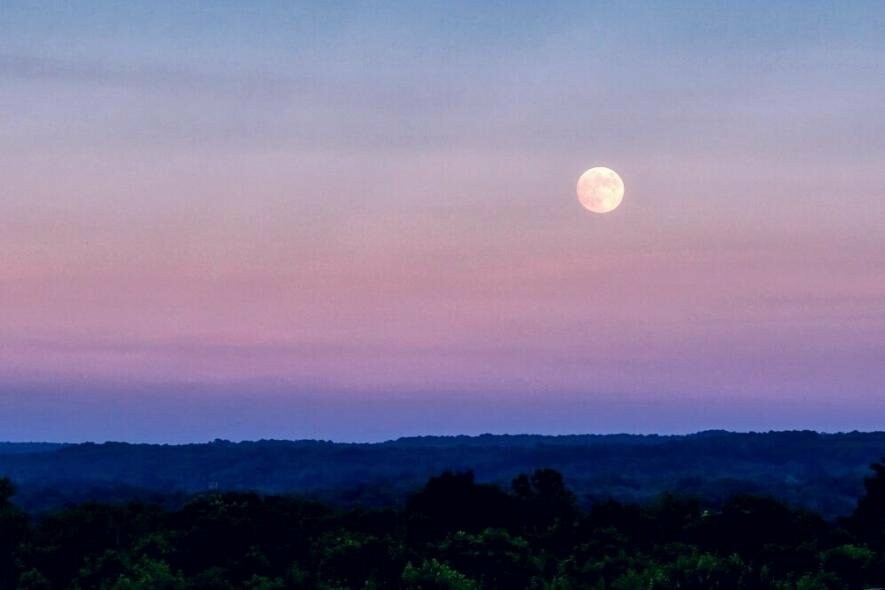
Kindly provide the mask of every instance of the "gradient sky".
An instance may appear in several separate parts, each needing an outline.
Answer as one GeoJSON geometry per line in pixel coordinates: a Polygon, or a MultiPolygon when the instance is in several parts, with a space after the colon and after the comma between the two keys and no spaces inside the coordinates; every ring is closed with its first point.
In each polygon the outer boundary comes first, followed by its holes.
{"type": "Polygon", "coordinates": [[[4,0],[0,6],[0,440],[107,440],[177,441],[273,437],[375,440],[409,434],[504,432],[683,432],[711,428],[878,429],[885,423],[885,4],[881,2],[535,2],[31,1],[4,0]],[[626,199],[612,215],[592,215],[580,208],[573,189],[580,172],[594,164],[615,168],[625,180],[626,199]]]}

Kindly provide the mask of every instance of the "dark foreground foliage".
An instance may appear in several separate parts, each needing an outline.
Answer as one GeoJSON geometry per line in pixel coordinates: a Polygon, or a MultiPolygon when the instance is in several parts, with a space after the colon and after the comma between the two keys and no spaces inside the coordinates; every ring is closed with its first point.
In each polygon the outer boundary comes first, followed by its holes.
{"type": "Polygon", "coordinates": [[[8,480],[0,480],[0,589],[30,590],[77,589],[136,590],[409,589],[413,590],[524,589],[762,589],[793,590],[856,589],[885,585],[885,465],[879,463],[866,481],[866,492],[851,517],[835,522],[765,497],[737,496],[711,507],[695,499],[666,495],[645,506],[599,500],[583,511],[557,471],[541,470],[515,478],[509,490],[476,482],[472,473],[446,473],[432,479],[399,508],[346,510],[303,499],[247,493],[222,493],[199,496],[176,509],[148,503],[112,504],[87,503],[28,518],[12,501],[14,490],[8,480]]]}

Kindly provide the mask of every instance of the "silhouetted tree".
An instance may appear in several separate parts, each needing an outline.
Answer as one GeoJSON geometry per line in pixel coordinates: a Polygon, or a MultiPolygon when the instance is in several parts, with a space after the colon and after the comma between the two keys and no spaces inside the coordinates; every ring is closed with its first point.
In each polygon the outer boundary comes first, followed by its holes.
{"type": "Polygon", "coordinates": [[[514,504],[513,498],[494,485],[477,484],[472,471],[458,473],[446,472],[439,476],[431,478],[422,490],[414,494],[409,498],[406,509],[412,539],[422,541],[437,539],[455,531],[477,532],[487,528],[505,528],[515,522],[514,504]]]}
{"type": "Polygon", "coordinates": [[[859,499],[857,507],[849,521],[849,525],[860,538],[872,547],[880,549],[885,548],[885,460],[870,465],[873,475],[864,479],[865,494],[859,499]]]}
{"type": "Polygon", "coordinates": [[[0,590],[12,589],[16,587],[17,577],[15,566],[15,555],[18,548],[24,539],[27,529],[27,517],[10,501],[16,492],[15,487],[9,479],[0,477],[0,590]]]}

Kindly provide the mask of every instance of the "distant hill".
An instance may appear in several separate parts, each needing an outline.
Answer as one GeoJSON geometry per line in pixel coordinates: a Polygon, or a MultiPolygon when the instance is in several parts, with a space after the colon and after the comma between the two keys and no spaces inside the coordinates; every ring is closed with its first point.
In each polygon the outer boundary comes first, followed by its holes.
{"type": "Polygon", "coordinates": [[[55,451],[67,445],[55,443],[4,443],[0,442],[0,455],[23,454],[55,451]]]}
{"type": "Polygon", "coordinates": [[[666,492],[694,495],[716,502],[741,491],[766,494],[833,516],[852,511],[870,463],[885,456],[885,432],[828,434],[805,431],[750,433],[710,431],[686,436],[594,435],[555,436],[499,435],[405,438],[377,444],[350,444],[315,441],[262,441],[234,443],[220,440],[207,444],[161,445],[116,443],[56,445],[0,443],[0,476],[9,476],[19,487],[18,503],[29,509],[40,510],[89,499],[178,498],[212,489],[243,490],[310,495],[338,503],[380,505],[397,503],[431,476],[446,470],[474,470],[478,480],[506,484],[518,474],[547,466],[559,470],[582,501],[606,498],[644,502],[666,492]]]}

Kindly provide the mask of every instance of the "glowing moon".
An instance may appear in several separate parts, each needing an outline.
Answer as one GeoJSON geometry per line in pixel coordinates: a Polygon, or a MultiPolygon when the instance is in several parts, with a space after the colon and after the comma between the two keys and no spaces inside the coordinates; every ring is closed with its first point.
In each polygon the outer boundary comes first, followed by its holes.
{"type": "Polygon", "coordinates": [[[593,167],[583,173],[580,177],[577,184],[577,193],[580,203],[587,209],[596,213],[607,213],[612,211],[620,205],[624,194],[624,185],[622,180],[616,172],[606,167],[593,167]]]}

